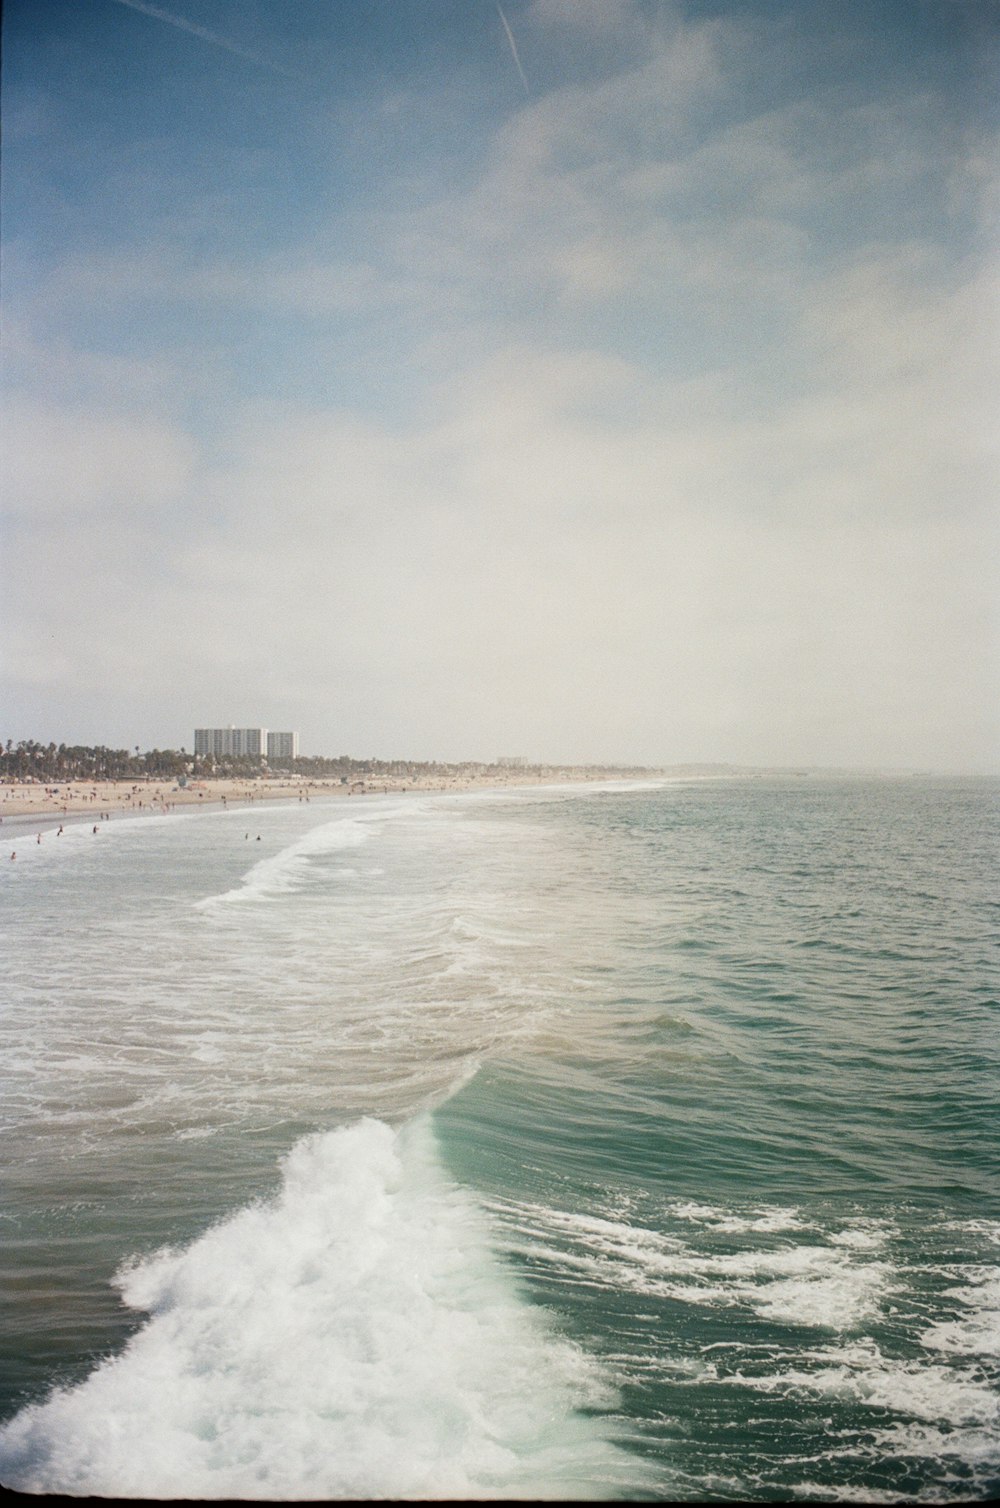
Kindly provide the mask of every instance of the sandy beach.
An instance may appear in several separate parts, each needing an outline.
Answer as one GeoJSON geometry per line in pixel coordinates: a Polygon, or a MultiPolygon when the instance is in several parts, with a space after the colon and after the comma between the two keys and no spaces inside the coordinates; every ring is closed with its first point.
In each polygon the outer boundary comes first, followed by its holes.
{"type": "Polygon", "coordinates": [[[73,781],[52,785],[13,782],[0,785],[0,824],[7,823],[22,829],[35,819],[41,831],[54,826],[63,818],[106,821],[123,816],[166,813],[212,804],[241,807],[279,800],[308,801],[315,798],[342,797],[346,799],[375,794],[500,789],[571,781],[628,778],[624,771],[559,768],[536,773],[517,771],[485,774],[463,773],[421,777],[376,776],[345,782],[335,777],[310,779],[274,776],[252,780],[224,777],[190,780],[183,787],[168,779],[132,781],[73,781]]]}

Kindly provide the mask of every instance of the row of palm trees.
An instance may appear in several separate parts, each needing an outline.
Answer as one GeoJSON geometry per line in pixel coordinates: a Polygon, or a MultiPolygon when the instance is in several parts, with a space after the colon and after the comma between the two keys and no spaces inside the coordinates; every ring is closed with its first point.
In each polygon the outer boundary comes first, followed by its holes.
{"type": "Polygon", "coordinates": [[[0,780],[55,784],[71,780],[175,779],[183,775],[253,777],[267,771],[274,773],[293,773],[312,778],[331,777],[444,775],[457,769],[479,771],[488,768],[484,765],[450,766],[434,762],[419,762],[399,760],[356,759],[348,755],[263,760],[258,757],[193,755],[184,748],[141,752],[138,745],[128,749],[23,740],[16,743],[10,739],[0,746],[0,780]]]}
{"type": "Polygon", "coordinates": [[[140,779],[145,777],[174,778],[191,770],[193,759],[183,750],[153,750],[142,754],[138,745],[132,750],[106,747],[44,743],[29,739],[16,742],[9,738],[4,745],[0,744],[0,779],[55,784],[70,780],[140,779]]]}

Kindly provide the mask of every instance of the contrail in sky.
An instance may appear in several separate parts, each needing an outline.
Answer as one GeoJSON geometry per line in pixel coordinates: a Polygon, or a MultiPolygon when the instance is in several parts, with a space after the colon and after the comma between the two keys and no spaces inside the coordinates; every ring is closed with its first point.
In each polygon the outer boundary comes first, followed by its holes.
{"type": "Polygon", "coordinates": [[[115,0],[120,4],[176,27],[232,54],[286,77],[295,78],[296,74],[217,34],[182,17],[178,16],[144,0],[115,0]]]}
{"type": "Polygon", "coordinates": [[[497,10],[505,31],[516,66],[526,93],[530,94],[529,86],[521,63],[513,34],[501,6],[497,0],[497,10]]]}

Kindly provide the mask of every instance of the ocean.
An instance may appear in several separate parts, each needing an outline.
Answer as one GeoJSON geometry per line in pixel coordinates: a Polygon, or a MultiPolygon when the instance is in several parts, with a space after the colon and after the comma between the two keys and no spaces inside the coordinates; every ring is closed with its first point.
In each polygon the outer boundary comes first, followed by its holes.
{"type": "Polygon", "coordinates": [[[807,776],[328,799],[69,825],[3,863],[3,1156],[0,1482],[23,1491],[163,1498],[460,1498],[925,1502],[985,1499],[1000,1491],[1000,1006],[997,782],[924,778],[871,780],[807,776]]]}

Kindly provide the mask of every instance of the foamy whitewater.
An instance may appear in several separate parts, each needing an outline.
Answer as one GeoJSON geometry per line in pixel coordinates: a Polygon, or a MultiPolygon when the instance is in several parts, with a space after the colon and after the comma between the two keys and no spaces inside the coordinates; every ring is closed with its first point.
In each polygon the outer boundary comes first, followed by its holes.
{"type": "Polygon", "coordinates": [[[3,1271],[1,1482],[28,1492],[160,1498],[583,1498],[936,1502],[993,1497],[1000,1486],[1000,1266],[997,786],[980,780],[691,782],[329,801],[79,825],[24,843],[4,870],[3,1271]]]}

